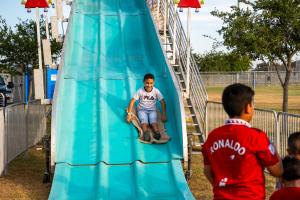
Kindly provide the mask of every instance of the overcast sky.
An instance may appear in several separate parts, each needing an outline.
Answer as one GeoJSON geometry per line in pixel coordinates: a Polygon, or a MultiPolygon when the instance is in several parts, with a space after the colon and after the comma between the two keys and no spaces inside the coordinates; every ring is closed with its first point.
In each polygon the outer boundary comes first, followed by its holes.
{"type": "MultiPolygon", "coordinates": [[[[237,0],[228,0],[224,1],[218,0],[206,0],[205,3],[200,10],[200,12],[196,13],[192,10],[191,35],[191,40],[192,46],[195,52],[202,53],[212,50],[213,41],[209,39],[204,37],[203,35],[209,35],[220,40],[222,39],[217,32],[222,26],[222,21],[219,19],[210,15],[210,12],[215,9],[222,10],[230,10],[230,6],[236,4],[237,0]]],[[[18,22],[18,18],[21,18],[23,20],[30,18],[35,19],[35,12],[33,9],[31,13],[27,13],[23,5],[21,5],[20,0],[0,0],[1,4],[0,9],[0,15],[7,20],[8,25],[14,26],[18,22]]],[[[184,12],[180,14],[182,21],[184,27],[186,27],[187,14],[187,10],[184,8],[184,12]]],[[[49,16],[54,14],[54,9],[50,8],[49,11],[49,16]]],[[[69,12],[68,6],[65,6],[65,16],[69,12]]],[[[44,13],[43,10],[40,10],[40,14],[44,13]]]]}

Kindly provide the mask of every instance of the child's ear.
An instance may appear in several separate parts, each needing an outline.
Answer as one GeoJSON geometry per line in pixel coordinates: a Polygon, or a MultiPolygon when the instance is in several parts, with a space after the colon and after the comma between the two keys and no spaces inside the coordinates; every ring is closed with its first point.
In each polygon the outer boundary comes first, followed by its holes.
{"type": "Polygon", "coordinates": [[[252,105],[253,104],[250,103],[246,104],[245,109],[245,114],[248,114],[252,112],[252,105]]]}

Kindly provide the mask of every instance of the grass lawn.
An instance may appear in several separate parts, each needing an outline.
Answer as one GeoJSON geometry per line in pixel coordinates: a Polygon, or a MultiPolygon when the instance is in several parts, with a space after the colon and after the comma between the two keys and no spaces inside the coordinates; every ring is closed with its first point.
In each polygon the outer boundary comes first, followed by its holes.
{"type": "Polygon", "coordinates": [[[0,178],[0,199],[6,200],[17,199],[29,199],[38,200],[47,199],[50,190],[51,184],[43,184],[42,182],[44,170],[44,155],[42,151],[35,148],[30,148],[27,152],[20,155],[9,164],[8,170],[8,174],[0,178]]]}
{"type": "MultiPolygon", "coordinates": [[[[259,108],[268,109],[272,109],[278,111],[280,111],[282,106],[282,90],[281,86],[277,85],[279,86],[257,86],[255,89],[255,95],[254,99],[255,103],[255,107],[259,108]]],[[[292,113],[296,114],[300,114],[300,85],[292,85],[290,86],[289,87],[289,99],[288,104],[289,112],[292,113]]],[[[207,89],[209,101],[221,101],[221,97],[224,87],[209,87],[207,89]]]]}

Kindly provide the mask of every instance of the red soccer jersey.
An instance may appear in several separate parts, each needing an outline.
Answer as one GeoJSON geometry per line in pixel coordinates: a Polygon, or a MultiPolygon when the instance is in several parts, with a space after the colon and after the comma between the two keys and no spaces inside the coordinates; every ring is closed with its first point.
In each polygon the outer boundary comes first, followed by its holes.
{"type": "Polygon", "coordinates": [[[298,187],[285,187],[287,188],[283,188],[273,193],[271,197],[270,196],[270,200],[299,200],[300,198],[300,188],[298,187]]]}
{"type": "Polygon", "coordinates": [[[213,185],[214,200],[221,199],[240,200],[244,199],[253,200],[265,200],[265,183],[263,171],[265,166],[270,166],[276,164],[279,160],[276,154],[274,146],[270,142],[266,134],[259,129],[251,128],[249,123],[243,120],[235,119],[227,120],[226,125],[225,125],[214,130],[210,133],[202,149],[205,165],[210,165],[214,176],[213,185]]]}

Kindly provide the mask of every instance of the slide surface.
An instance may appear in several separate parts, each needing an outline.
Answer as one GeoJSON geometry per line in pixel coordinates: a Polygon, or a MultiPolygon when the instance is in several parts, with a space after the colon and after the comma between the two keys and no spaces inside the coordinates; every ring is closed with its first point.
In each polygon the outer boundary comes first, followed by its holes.
{"type": "Polygon", "coordinates": [[[53,110],[55,114],[52,120],[55,136],[55,173],[49,199],[194,199],[185,180],[181,164],[183,157],[183,143],[182,106],[178,92],[164,56],[149,10],[144,0],[74,0],[64,50],[63,62],[56,88],[53,110]],[[134,126],[125,122],[125,110],[130,100],[137,89],[143,86],[143,75],[152,72],[155,76],[155,86],[163,93],[167,106],[167,116],[166,131],[172,138],[168,143],[159,145],[142,144],[137,140],[138,134],[134,126]]]}

